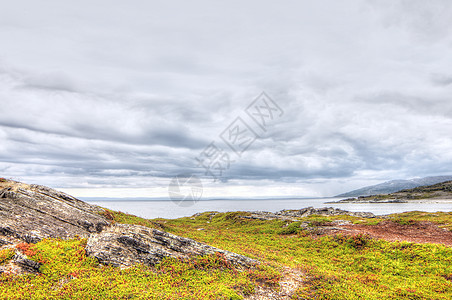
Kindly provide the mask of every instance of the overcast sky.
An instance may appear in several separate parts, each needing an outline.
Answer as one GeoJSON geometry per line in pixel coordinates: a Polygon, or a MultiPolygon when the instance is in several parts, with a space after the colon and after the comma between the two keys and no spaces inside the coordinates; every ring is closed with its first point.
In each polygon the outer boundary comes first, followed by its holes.
{"type": "Polygon", "coordinates": [[[206,196],[325,196],[392,179],[452,174],[452,0],[368,1],[220,1],[40,1],[0,1],[0,176],[64,189],[78,196],[136,196],[167,197],[167,187],[173,175],[191,173],[202,177],[206,196]],[[231,151],[220,136],[238,116],[259,136],[240,157],[231,151]],[[232,161],[219,180],[214,182],[196,160],[211,142],[226,152],[232,161]],[[264,131],[244,111],[263,91],[282,109],[264,131]]]}

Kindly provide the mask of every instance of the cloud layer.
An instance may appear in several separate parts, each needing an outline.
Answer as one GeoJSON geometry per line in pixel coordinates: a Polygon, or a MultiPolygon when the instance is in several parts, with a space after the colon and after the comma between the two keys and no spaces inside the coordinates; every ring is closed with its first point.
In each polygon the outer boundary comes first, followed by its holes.
{"type": "Polygon", "coordinates": [[[220,4],[209,1],[169,1],[162,3],[111,1],[82,1],[72,4],[55,1],[2,3],[0,11],[0,175],[65,188],[164,188],[172,176],[182,173],[205,174],[194,159],[213,141],[227,151],[219,136],[238,115],[248,122],[261,137],[240,158],[229,152],[234,161],[223,174],[222,181],[208,184],[213,190],[246,193],[257,196],[263,185],[271,188],[264,194],[328,195],[382,180],[452,173],[452,3],[448,1],[285,1],[284,5],[269,1],[234,1],[220,4]],[[264,90],[284,111],[283,116],[262,132],[243,111],[264,90]]]}

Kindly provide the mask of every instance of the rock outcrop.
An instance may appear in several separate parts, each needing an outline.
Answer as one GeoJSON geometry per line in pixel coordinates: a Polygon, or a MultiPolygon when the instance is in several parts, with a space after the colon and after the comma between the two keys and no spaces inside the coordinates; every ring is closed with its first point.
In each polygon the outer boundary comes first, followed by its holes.
{"type": "MultiPolygon", "coordinates": [[[[113,224],[101,214],[106,210],[84,202],[64,193],[39,185],[29,185],[14,181],[1,179],[0,184],[0,249],[10,248],[14,249],[16,244],[24,242],[29,243],[35,243],[44,238],[72,238],[77,237],[88,238],[86,249],[88,255],[95,257],[102,263],[122,267],[128,267],[138,263],[153,265],[159,262],[165,257],[171,257],[185,259],[195,256],[219,253],[232,264],[241,267],[250,267],[260,262],[253,259],[162,231],[137,225],[113,224]]],[[[39,269],[40,265],[22,254],[16,249],[16,256],[6,265],[0,266],[0,273],[5,271],[17,274],[35,272],[39,269]]]]}
{"type": "Polygon", "coordinates": [[[69,195],[43,186],[35,185],[28,185],[12,181],[0,183],[0,201],[0,244],[19,241],[35,243],[44,238],[52,237],[71,238],[76,236],[87,237],[92,233],[101,232],[103,228],[109,225],[108,220],[99,214],[102,210],[101,208],[88,204],[69,195]]]}
{"type": "Polygon", "coordinates": [[[184,259],[188,259],[195,256],[219,253],[223,255],[226,260],[239,267],[251,267],[259,262],[250,258],[204,244],[191,239],[181,237],[165,232],[158,230],[137,225],[117,224],[106,229],[102,233],[90,235],[86,248],[87,254],[96,258],[102,263],[120,267],[127,267],[138,263],[142,263],[148,265],[153,265],[160,262],[165,257],[171,257],[184,259]]]}
{"type": "Polygon", "coordinates": [[[318,208],[318,209],[311,207],[307,207],[309,208],[305,208],[298,210],[283,210],[277,213],[277,214],[286,216],[305,217],[312,215],[330,216],[337,215],[346,215],[364,218],[373,218],[376,216],[372,213],[368,212],[353,212],[340,209],[331,207],[318,208]]]}
{"type": "Polygon", "coordinates": [[[328,216],[337,215],[346,215],[364,218],[373,218],[376,216],[372,213],[368,212],[352,212],[335,208],[330,207],[320,208],[317,209],[312,207],[295,210],[282,210],[275,213],[262,211],[257,211],[253,212],[249,215],[241,216],[243,218],[254,219],[267,220],[278,219],[290,221],[295,221],[299,218],[306,217],[312,215],[328,216]]]}

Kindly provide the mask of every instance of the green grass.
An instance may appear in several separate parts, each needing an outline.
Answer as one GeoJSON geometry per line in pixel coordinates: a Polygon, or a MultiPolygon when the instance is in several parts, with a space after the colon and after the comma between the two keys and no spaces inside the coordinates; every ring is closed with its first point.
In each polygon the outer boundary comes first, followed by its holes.
{"type": "MultiPolygon", "coordinates": [[[[259,283],[278,288],[281,267],[300,269],[305,276],[303,285],[296,291],[293,299],[452,299],[452,248],[441,245],[400,242],[389,242],[371,239],[364,235],[349,237],[341,235],[313,238],[300,224],[305,221],[313,225],[325,225],[334,220],[349,220],[354,223],[371,224],[382,220],[343,216],[324,217],[312,216],[292,222],[278,220],[266,221],[241,218],[242,212],[215,214],[205,213],[195,218],[146,220],[122,213],[109,211],[109,217],[112,221],[165,229],[169,232],[192,238],[220,248],[258,259],[264,263],[256,270],[238,270],[230,265],[220,256],[205,256],[186,262],[168,258],[153,268],[140,265],[127,269],[122,269],[99,265],[95,259],[86,256],[84,249],[86,241],[77,239],[70,240],[48,239],[34,245],[23,244],[18,247],[33,259],[42,263],[41,274],[21,276],[0,275],[0,299],[241,299],[254,291],[259,283]]],[[[416,212],[390,216],[402,222],[428,220],[448,227],[451,223],[451,214],[443,213],[434,214],[416,212]]]]}

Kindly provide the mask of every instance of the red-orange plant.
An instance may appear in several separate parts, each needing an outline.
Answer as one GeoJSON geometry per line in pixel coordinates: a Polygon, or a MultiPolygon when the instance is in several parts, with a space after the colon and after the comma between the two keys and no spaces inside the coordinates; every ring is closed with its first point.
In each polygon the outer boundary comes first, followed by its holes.
{"type": "Polygon", "coordinates": [[[16,249],[20,250],[22,253],[28,256],[33,256],[37,254],[37,250],[36,252],[33,248],[32,250],[33,245],[28,243],[21,243],[17,245],[16,244],[16,249]]]}

